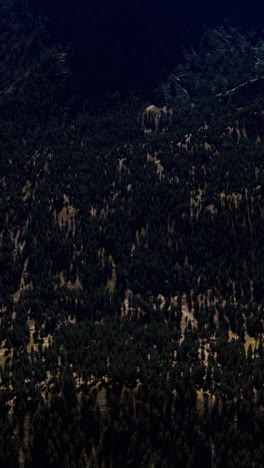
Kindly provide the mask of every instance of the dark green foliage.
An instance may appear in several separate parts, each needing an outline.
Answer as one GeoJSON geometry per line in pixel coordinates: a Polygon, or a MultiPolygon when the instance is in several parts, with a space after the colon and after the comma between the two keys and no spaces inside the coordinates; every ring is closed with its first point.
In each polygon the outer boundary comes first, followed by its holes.
{"type": "Polygon", "coordinates": [[[44,20],[33,15],[29,8],[11,8],[1,6],[0,71],[0,316],[0,465],[4,467],[170,467],[262,467],[264,453],[263,332],[263,186],[264,178],[262,69],[263,41],[230,28],[206,31],[198,52],[185,53],[185,63],[169,75],[157,92],[157,104],[174,108],[170,120],[162,122],[163,130],[144,134],[141,116],[148,104],[132,91],[124,100],[117,92],[105,98],[103,104],[92,109],[88,101],[82,102],[71,66],[71,46],[51,44],[44,20]]]}

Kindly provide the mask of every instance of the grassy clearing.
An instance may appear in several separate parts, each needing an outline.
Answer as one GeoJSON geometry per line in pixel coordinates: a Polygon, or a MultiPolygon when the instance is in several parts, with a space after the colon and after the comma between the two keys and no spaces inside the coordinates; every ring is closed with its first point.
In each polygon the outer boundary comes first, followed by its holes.
{"type": "MultiPolygon", "coordinates": [[[[258,341],[253,337],[250,337],[248,333],[249,332],[245,332],[245,344],[244,342],[245,351],[248,352],[248,349],[251,344],[252,348],[252,351],[254,351],[258,345],[258,341]]],[[[231,339],[238,340],[239,338],[239,336],[231,331],[230,329],[229,332],[229,341],[233,340],[231,339]]]]}
{"type": "Polygon", "coordinates": [[[39,344],[42,343],[42,347],[44,348],[49,346],[49,339],[53,338],[49,335],[41,339],[38,338],[37,340],[34,339],[35,327],[35,321],[32,319],[28,319],[28,324],[30,332],[30,338],[29,343],[27,346],[28,353],[29,351],[30,353],[32,346],[34,350],[37,350],[39,348],[39,344]]]}
{"type": "Polygon", "coordinates": [[[0,350],[0,365],[3,366],[4,366],[6,361],[6,357],[5,352],[6,354],[6,349],[2,348],[0,350]]]}
{"type": "Polygon", "coordinates": [[[199,414],[203,414],[204,410],[204,392],[201,390],[197,390],[197,396],[196,407],[197,411],[199,414]]]}
{"type": "Polygon", "coordinates": [[[75,218],[79,210],[74,207],[74,206],[69,204],[69,198],[66,196],[64,196],[64,205],[60,212],[57,214],[55,209],[54,214],[54,215],[58,222],[61,228],[65,227],[66,231],[66,238],[71,234],[74,238],[74,236],[76,232],[76,225],[75,218]]]}
{"type": "Polygon", "coordinates": [[[192,327],[198,328],[197,327],[197,321],[194,316],[193,312],[189,310],[187,300],[185,293],[182,297],[182,309],[181,328],[181,332],[183,336],[186,327],[187,329],[188,321],[191,321],[192,327]]]}
{"type": "Polygon", "coordinates": [[[32,346],[33,347],[35,351],[36,350],[38,346],[38,342],[37,344],[34,339],[35,327],[35,321],[32,319],[28,319],[28,323],[30,334],[30,338],[28,346],[27,345],[28,352],[30,352],[32,346]]]}
{"type": "Polygon", "coordinates": [[[254,338],[249,336],[247,332],[245,334],[245,342],[244,344],[246,352],[248,352],[248,349],[251,344],[252,347],[252,351],[254,351],[258,344],[257,340],[254,338]]]}

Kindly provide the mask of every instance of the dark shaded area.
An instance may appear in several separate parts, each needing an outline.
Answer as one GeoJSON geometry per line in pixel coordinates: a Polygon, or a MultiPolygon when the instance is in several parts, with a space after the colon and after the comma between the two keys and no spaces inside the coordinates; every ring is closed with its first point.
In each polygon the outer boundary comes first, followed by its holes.
{"type": "Polygon", "coordinates": [[[131,11],[116,3],[118,9],[95,7],[93,18],[85,17],[82,2],[76,11],[70,3],[42,4],[43,16],[49,7],[49,21],[33,15],[26,0],[21,5],[6,1],[0,11],[0,435],[0,468],[152,468],[263,468],[264,446],[264,323],[263,318],[264,236],[264,96],[263,92],[264,44],[261,34],[249,35],[230,27],[207,28],[199,41],[201,21],[199,17],[190,28],[175,29],[169,3],[161,8],[146,3],[143,15],[139,3],[131,11]],[[181,38],[183,46],[192,38],[194,42],[177,67],[178,54],[173,37],[181,38]],[[119,9],[123,15],[122,37],[116,27],[119,9]],[[104,99],[106,91],[118,87],[123,92],[104,99]],[[138,26],[134,51],[132,17],[138,26]],[[149,106],[148,95],[154,93],[156,106],[149,106]],[[160,70],[170,63],[175,74],[160,70]],[[101,105],[90,107],[91,95],[98,104],[100,94],[101,105]],[[152,18],[145,30],[148,7],[152,18]],[[105,53],[102,63],[95,53],[105,53]],[[141,68],[133,67],[141,56],[141,68]],[[143,85],[139,91],[137,84],[143,76],[143,85]],[[129,85],[135,89],[134,93],[126,93],[129,85]],[[114,56],[118,67],[110,67],[114,56]],[[132,62],[124,60],[128,52],[132,62]]]}
{"type": "Polygon", "coordinates": [[[74,46],[73,66],[78,75],[82,93],[88,96],[94,95],[101,96],[106,92],[119,90],[126,94],[131,87],[143,90],[144,95],[149,94],[154,85],[158,84],[163,74],[165,69],[171,70],[182,59],[181,48],[198,42],[204,25],[211,26],[222,23],[225,17],[229,18],[234,24],[243,24],[248,27],[261,25],[259,11],[254,9],[252,4],[249,12],[247,7],[240,4],[236,6],[225,3],[217,4],[206,2],[190,2],[179,4],[168,0],[164,2],[150,1],[139,1],[131,2],[104,0],[93,2],[66,0],[45,1],[38,0],[32,5],[36,13],[49,16],[49,26],[52,37],[59,41],[71,42],[74,46]]]}

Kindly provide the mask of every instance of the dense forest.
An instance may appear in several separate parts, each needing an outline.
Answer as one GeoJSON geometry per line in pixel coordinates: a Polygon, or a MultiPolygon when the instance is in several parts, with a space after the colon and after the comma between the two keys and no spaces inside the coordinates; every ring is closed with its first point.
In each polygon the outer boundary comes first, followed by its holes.
{"type": "Polygon", "coordinates": [[[79,42],[63,34],[64,22],[54,37],[52,2],[39,2],[39,9],[29,2],[1,1],[0,6],[0,429],[0,467],[105,468],[190,468],[195,467],[262,468],[264,463],[264,304],[263,287],[264,265],[263,225],[264,211],[264,38],[257,32],[244,30],[228,25],[204,29],[190,46],[186,37],[175,56],[175,66],[157,75],[144,84],[144,67],[138,69],[128,86],[120,86],[111,69],[106,72],[111,86],[104,86],[98,79],[106,63],[101,61],[90,80],[82,72],[79,42]]]}

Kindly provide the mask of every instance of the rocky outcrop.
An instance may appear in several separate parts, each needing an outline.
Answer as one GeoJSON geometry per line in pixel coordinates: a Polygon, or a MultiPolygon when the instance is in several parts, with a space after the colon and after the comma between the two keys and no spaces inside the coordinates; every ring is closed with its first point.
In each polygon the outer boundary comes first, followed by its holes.
{"type": "Polygon", "coordinates": [[[163,130],[169,125],[173,113],[172,109],[169,109],[166,107],[161,108],[154,105],[149,105],[144,111],[142,115],[142,127],[145,133],[153,132],[153,131],[157,132],[159,130],[163,130]]]}

